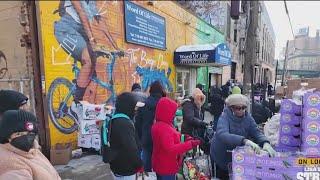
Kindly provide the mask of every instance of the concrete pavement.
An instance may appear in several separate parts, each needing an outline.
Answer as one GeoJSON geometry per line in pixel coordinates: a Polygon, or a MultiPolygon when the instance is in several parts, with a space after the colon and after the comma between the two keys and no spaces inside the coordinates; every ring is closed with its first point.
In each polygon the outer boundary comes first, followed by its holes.
{"type": "Polygon", "coordinates": [[[54,166],[58,172],[61,178],[65,180],[113,180],[113,177],[109,164],[102,163],[102,159],[100,155],[88,155],[77,159],[73,159],[67,164],[69,165],[60,165],[54,166]]]}

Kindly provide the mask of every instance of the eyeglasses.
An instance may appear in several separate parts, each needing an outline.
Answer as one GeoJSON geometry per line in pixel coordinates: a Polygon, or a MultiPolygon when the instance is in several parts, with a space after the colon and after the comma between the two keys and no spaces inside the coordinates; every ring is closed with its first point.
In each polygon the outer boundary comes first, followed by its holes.
{"type": "Polygon", "coordinates": [[[238,111],[247,109],[247,107],[245,106],[232,106],[232,108],[238,111]]]}

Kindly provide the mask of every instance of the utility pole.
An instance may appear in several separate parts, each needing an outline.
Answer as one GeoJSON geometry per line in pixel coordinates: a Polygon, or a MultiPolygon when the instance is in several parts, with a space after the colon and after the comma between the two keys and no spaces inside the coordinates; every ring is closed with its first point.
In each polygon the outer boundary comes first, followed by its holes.
{"type": "Polygon", "coordinates": [[[257,34],[256,34],[258,27],[258,21],[259,1],[247,1],[249,13],[249,18],[247,22],[249,22],[246,24],[249,24],[247,33],[246,46],[245,54],[244,67],[244,93],[246,94],[250,94],[251,100],[252,101],[251,106],[253,103],[253,75],[253,71],[254,65],[256,62],[257,57],[256,56],[256,38],[257,34]]]}
{"type": "Polygon", "coordinates": [[[282,86],[284,86],[284,79],[286,74],[287,68],[288,49],[289,40],[287,40],[285,53],[285,57],[282,70],[281,87],[282,86]]]}

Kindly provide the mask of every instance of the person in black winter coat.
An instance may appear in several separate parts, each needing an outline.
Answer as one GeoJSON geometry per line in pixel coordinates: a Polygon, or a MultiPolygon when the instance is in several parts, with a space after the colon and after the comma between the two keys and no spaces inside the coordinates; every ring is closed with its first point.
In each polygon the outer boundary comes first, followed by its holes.
{"type": "Polygon", "coordinates": [[[227,98],[231,93],[231,83],[228,81],[226,84],[221,87],[222,91],[222,94],[223,98],[227,98]]]}
{"type": "Polygon", "coordinates": [[[115,114],[123,114],[129,117],[127,118],[121,117],[113,119],[109,125],[110,129],[110,148],[115,152],[115,156],[110,163],[110,167],[114,174],[116,178],[119,177],[134,177],[137,172],[141,172],[143,168],[143,164],[141,159],[135,134],[135,129],[134,124],[132,120],[135,114],[135,110],[139,104],[136,97],[133,93],[126,92],[119,95],[116,100],[115,109],[116,107],[115,114]]]}
{"type": "Polygon", "coordinates": [[[144,169],[147,173],[152,171],[152,162],[151,162],[153,145],[151,134],[151,128],[153,124],[155,116],[155,112],[157,104],[161,97],[165,97],[166,93],[164,89],[159,81],[155,81],[151,86],[149,91],[150,95],[146,100],[145,102],[145,106],[139,109],[137,116],[135,118],[135,123],[136,131],[142,147],[143,155],[142,159],[143,159],[144,169]]]}
{"type": "Polygon", "coordinates": [[[223,111],[225,102],[222,96],[222,92],[220,88],[216,88],[211,90],[212,94],[210,98],[211,105],[210,108],[210,112],[214,117],[214,121],[213,130],[216,130],[217,125],[218,121],[219,118],[223,111]]]}
{"type": "Polygon", "coordinates": [[[205,99],[205,96],[200,89],[196,88],[193,93],[192,97],[185,99],[182,103],[183,123],[182,121],[181,132],[183,134],[187,134],[193,136],[194,130],[200,128],[205,128],[207,124],[207,123],[202,120],[204,120],[204,116],[201,111],[201,107],[204,103],[205,99]]]}
{"type": "Polygon", "coordinates": [[[263,103],[255,102],[253,105],[253,107],[252,116],[257,124],[261,124],[266,122],[268,119],[272,117],[272,113],[270,109],[268,108],[266,104],[268,102],[261,102],[263,103]]]}

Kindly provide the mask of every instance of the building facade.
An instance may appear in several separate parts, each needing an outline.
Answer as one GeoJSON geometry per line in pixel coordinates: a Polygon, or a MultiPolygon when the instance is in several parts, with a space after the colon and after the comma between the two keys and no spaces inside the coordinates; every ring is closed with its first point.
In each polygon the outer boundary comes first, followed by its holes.
{"type": "Polygon", "coordinates": [[[300,33],[295,36],[294,40],[290,40],[288,45],[287,64],[286,71],[287,69],[286,77],[290,78],[309,77],[309,78],[314,77],[320,77],[320,40],[319,33],[320,35],[320,30],[317,30],[315,37],[310,37],[309,32],[309,28],[304,28],[299,30],[300,33]]]}
{"type": "Polygon", "coordinates": [[[274,82],[275,74],[275,41],[276,43],[275,35],[272,24],[271,23],[270,18],[265,5],[263,1],[259,1],[259,15],[257,35],[256,54],[256,64],[259,65],[255,67],[254,72],[254,82],[257,83],[261,83],[263,84],[268,83],[272,83],[274,82]]]}
{"type": "MultiPolygon", "coordinates": [[[[171,95],[183,90],[188,96],[195,87],[197,82],[206,83],[208,79],[208,67],[184,68],[176,67],[173,63],[174,52],[179,47],[185,45],[217,43],[221,43],[225,41],[223,33],[210,24],[186,10],[174,1],[73,1],[80,3],[83,10],[75,13],[75,9],[69,9],[70,5],[60,3],[66,3],[70,1],[38,1],[36,4],[39,41],[40,60],[42,64],[41,76],[42,84],[42,90],[46,96],[48,112],[45,129],[49,130],[51,146],[60,143],[71,143],[76,147],[77,139],[76,122],[71,118],[59,118],[53,112],[60,108],[59,96],[66,96],[78,74],[78,68],[81,68],[83,50],[90,42],[80,29],[86,29],[90,27],[98,47],[114,53],[120,50],[124,52],[124,56],[111,56],[116,58],[111,60],[109,55],[97,58],[95,67],[96,76],[99,80],[91,81],[85,89],[84,100],[94,104],[100,104],[114,100],[115,96],[122,92],[130,90],[133,83],[140,83],[143,90],[147,92],[152,82],[159,80],[171,95]],[[88,17],[89,25],[78,19],[77,13],[84,13],[88,17]],[[59,7],[65,7],[66,11],[59,11],[59,7]],[[100,14],[98,23],[94,15],[100,14]],[[61,93],[57,92],[61,88],[61,93]]],[[[72,100],[66,102],[69,107],[72,100]]]]}
{"type": "Polygon", "coordinates": [[[1,17],[0,22],[1,29],[0,38],[0,89],[9,89],[18,91],[26,95],[29,99],[28,103],[30,110],[35,111],[34,105],[33,78],[33,72],[32,61],[30,56],[29,47],[29,42],[24,38],[28,32],[26,28],[28,21],[26,9],[26,3],[22,1],[1,1],[0,4],[1,9],[0,14],[1,17]]]}

